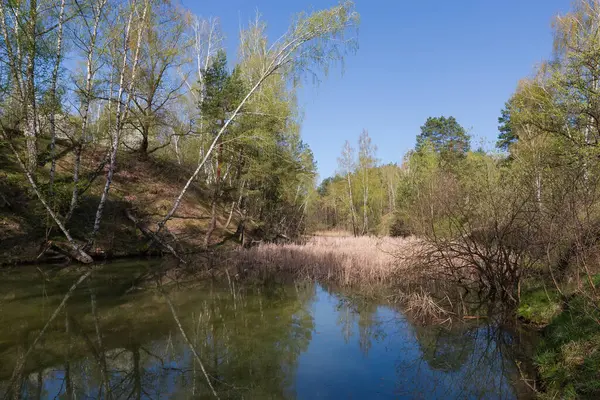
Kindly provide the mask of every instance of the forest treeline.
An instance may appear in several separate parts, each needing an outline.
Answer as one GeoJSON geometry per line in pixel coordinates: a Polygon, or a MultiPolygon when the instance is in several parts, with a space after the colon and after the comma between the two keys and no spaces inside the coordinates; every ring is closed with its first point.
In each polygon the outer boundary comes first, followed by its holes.
{"type": "MultiPolygon", "coordinates": [[[[358,138],[357,147],[353,147],[351,141],[346,141],[338,158],[338,171],[334,176],[326,178],[318,185],[316,195],[311,207],[309,228],[313,230],[343,230],[351,232],[355,235],[378,235],[405,236],[422,234],[414,226],[410,226],[408,218],[413,214],[407,207],[407,196],[413,182],[410,178],[411,163],[427,154],[438,158],[437,162],[445,168],[455,165],[470,152],[471,138],[454,117],[428,117],[417,136],[415,149],[408,152],[400,164],[395,163],[381,164],[377,156],[377,146],[373,143],[368,131],[364,128],[358,138]]],[[[480,150],[476,153],[481,154],[484,150],[480,150]]]]}
{"type": "Polygon", "coordinates": [[[554,43],[551,57],[538,65],[532,75],[522,79],[500,113],[498,141],[494,150],[471,150],[469,136],[453,117],[434,117],[425,121],[417,138],[415,149],[406,155],[400,165],[377,165],[373,146],[366,131],[360,137],[356,155],[348,142],[343,148],[338,174],[323,181],[319,188],[314,224],[324,228],[340,227],[356,233],[388,233],[400,235],[415,235],[423,240],[422,265],[443,266],[445,272],[462,284],[518,306],[522,316],[547,326],[535,360],[547,395],[565,398],[594,398],[599,394],[597,373],[600,368],[600,287],[600,62],[600,2],[596,0],[575,1],[571,11],[553,20],[554,43]]]}
{"type": "Polygon", "coordinates": [[[377,159],[376,148],[366,129],[360,134],[356,148],[347,140],[338,159],[338,171],[335,176],[324,179],[318,187],[311,224],[316,229],[345,229],[356,234],[385,234],[420,237],[434,246],[430,256],[435,258],[435,253],[455,256],[436,259],[436,263],[450,263],[453,270],[461,270],[464,263],[479,269],[483,285],[516,301],[523,277],[532,271],[549,274],[556,282],[584,273],[588,278],[579,281],[579,285],[591,284],[600,244],[600,154],[598,145],[600,138],[600,65],[597,61],[600,54],[600,1],[581,1],[576,3],[572,12],[555,18],[553,57],[539,65],[531,76],[522,79],[500,113],[498,138],[494,149],[472,148],[470,135],[453,116],[429,117],[421,127],[414,148],[405,155],[401,163],[381,165],[377,159]]]}
{"type": "Polygon", "coordinates": [[[167,227],[193,193],[202,193],[192,198],[209,211],[200,229],[207,247],[223,215],[237,222],[240,236],[250,224],[265,235],[292,236],[303,229],[307,196],[313,187],[316,166],[311,151],[299,136],[300,117],[296,97],[297,87],[308,80],[320,80],[331,66],[356,49],[358,17],[350,0],[326,10],[296,14],[286,32],[278,33],[276,41],[267,38],[267,24],[257,17],[239,31],[239,49],[227,52],[218,18],[202,19],[174,2],[159,0],[1,0],[0,5],[0,160],[2,167],[0,185],[3,238],[25,233],[32,242],[40,241],[42,253],[58,243],[77,260],[90,263],[94,252],[105,250],[107,236],[115,235],[107,225],[125,212],[150,242],[167,252],[177,254],[178,238],[167,227]],[[137,200],[150,192],[154,178],[163,186],[178,184],[165,194],[157,194],[147,202],[161,207],[148,208],[137,200]],[[118,181],[139,181],[114,189],[118,181]]]}

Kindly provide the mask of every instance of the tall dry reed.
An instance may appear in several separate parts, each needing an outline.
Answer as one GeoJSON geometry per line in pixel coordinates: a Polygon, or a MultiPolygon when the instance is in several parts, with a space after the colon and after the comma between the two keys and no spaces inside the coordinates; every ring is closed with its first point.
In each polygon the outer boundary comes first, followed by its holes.
{"type": "Polygon", "coordinates": [[[405,281],[421,278],[425,272],[419,269],[417,255],[421,246],[419,240],[412,238],[396,238],[315,236],[308,239],[305,244],[264,244],[248,249],[235,250],[232,259],[233,264],[238,267],[238,272],[249,274],[261,274],[286,273],[296,276],[336,283],[344,286],[384,284],[392,284],[401,280],[405,281]]]}
{"type": "Polygon", "coordinates": [[[390,238],[339,236],[312,236],[304,244],[270,244],[264,243],[248,249],[235,249],[230,254],[225,271],[228,278],[263,281],[276,280],[286,276],[296,279],[308,279],[339,286],[357,288],[362,295],[382,297],[393,303],[404,304],[406,311],[422,322],[446,322],[453,313],[446,309],[453,306],[443,288],[446,282],[440,269],[423,262],[423,253],[429,247],[417,238],[390,238]]]}

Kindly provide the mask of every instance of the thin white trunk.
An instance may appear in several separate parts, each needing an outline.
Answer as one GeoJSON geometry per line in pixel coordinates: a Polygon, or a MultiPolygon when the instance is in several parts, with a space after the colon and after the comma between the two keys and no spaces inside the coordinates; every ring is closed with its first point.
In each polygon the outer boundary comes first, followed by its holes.
{"type": "Polygon", "coordinates": [[[233,201],[231,207],[229,215],[226,223],[224,227],[224,230],[227,230],[229,225],[230,225],[232,219],[234,208],[235,210],[236,201],[233,201]]]}
{"type": "Polygon", "coordinates": [[[49,186],[52,194],[56,167],[55,146],[56,148],[56,110],[58,101],[57,96],[57,84],[60,65],[62,57],[63,22],[64,18],[65,0],[61,0],[59,15],[58,26],[56,50],[57,54],[51,80],[51,88],[52,104],[49,118],[51,139],[50,146],[51,167],[50,170],[50,179],[49,186]]]}
{"type": "Polygon", "coordinates": [[[96,44],[97,34],[99,26],[101,14],[107,0],[101,0],[95,13],[94,18],[94,23],[90,37],[90,41],[87,53],[86,72],[86,80],[84,97],[81,105],[82,111],[82,119],[79,138],[76,148],[75,160],[73,174],[73,188],[69,210],[65,218],[65,223],[70,219],[77,205],[79,198],[79,177],[82,151],[89,118],[92,90],[92,84],[94,77],[94,73],[93,62],[96,44]]]}
{"type": "Polygon", "coordinates": [[[79,247],[61,221],[61,220],[48,204],[42,195],[32,175],[24,163],[16,150],[7,137],[5,139],[15,156],[19,164],[23,170],[34,192],[50,216],[54,221],[62,232],[75,253],[76,258],[83,263],[92,263],[93,259],[79,247]]]}
{"type": "Polygon", "coordinates": [[[176,158],[178,163],[178,165],[180,165],[182,164],[180,151],[179,148],[179,136],[173,136],[173,143],[175,151],[176,158]]]}
{"type": "Polygon", "coordinates": [[[25,107],[25,125],[24,134],[26,139],[27,155],[27,165],[29,172],[33,173],[37,166],[37,112],[35,94],[35,64],[37,49],[36,39],[37,15],[37,0],[30,0],[29,18],[27,32],[27,39],[28,43],[27,48],[26,75],[25,95],[23,99],[25,107]]]}
{"type": "Polygon", "coordinates": [[[351,173],[347,172],[348,194],[349,192],[349,202],[351,213],[352,224],[353,230],[353,235],[357,237],[356,217],[356,213],[353,201],[352,187],[351,182],[350,174],[351,173]]]}
{"type": "Polygon", "coordinates": [[[115,131],[113,136],[109,161],[109,168],[104,189],[97,209],[93,230],[91,236],[92,242],[99,230],[102,217],[105,205],[113,179],[121,130],[123,125],[123,120],[131,101],[134,82],[135,82],[137,65],[139,60],[139,51],[141,44],[148,5],[148,1],[146,1],[144,6],[141,25],[139,28],[138,35],[128,90],[127,100],[123,106],[124,81],[127,70],[128,51],[131,26],[135,9],[136,1],[132,1],[132,7],[126,29],[122,69],[120,73],[115,126],[115,131]]]}

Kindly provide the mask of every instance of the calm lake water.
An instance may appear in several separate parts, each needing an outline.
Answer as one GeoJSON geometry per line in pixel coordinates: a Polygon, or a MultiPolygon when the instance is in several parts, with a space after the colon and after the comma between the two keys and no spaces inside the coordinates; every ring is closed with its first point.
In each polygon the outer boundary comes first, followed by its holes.
{"type": "MultiPolygon", "coordinates": [[[[338,292],[313,283],[271,285],[267,287],[242,288],[206,281],[188,282],[167,292],[184,330],[195,348],[220,398],[245,399],[272,399],[287,398],[310,399],[501,399],[526,398],[530,395],[521,381],[515,362],[526,357],[528,346],[523,333],[494,325],[454,324],[451,329],[416,323],[399,311],[383,305],[354,300],[338,292]]],[[[148,266],[141,262],[112,264],[83,283],[27,357],[23,368],[14,370],[77,276],[74,272],[57,271],[47,272],[31,268],[3,272],[0,276],[0,393],[1,398],[86,399],[104,398],[127,399],[213,398],[200,367],[176,323],[164,296],[159,291],[136,289],[136,280],[148,266]]]]}

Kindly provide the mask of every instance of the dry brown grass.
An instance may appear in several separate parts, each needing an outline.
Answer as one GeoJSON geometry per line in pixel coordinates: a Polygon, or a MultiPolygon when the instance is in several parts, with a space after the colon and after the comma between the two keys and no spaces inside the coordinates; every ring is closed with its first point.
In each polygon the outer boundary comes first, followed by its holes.
{"type": "Polygon", "coordinates": [[[288,273],[296,276],[336,283],[345,286],[360,286],[384,284],[391,285],[400,281],[412,280],[423,277],[425,271],[418,268],[418,260],[416,256],[421,246],[420,242],[414,238],[396,238],[315,236],[308,239],[305,244],[262,244],[253,248],[236,250],[232,257],[234,264],[247,274],[257,273],[263,276],[272,273],[288,273]]]}
{"type": "Polygon", "coordinates": [[[319,237],[352,237],[353,233],[349,231],[345,230],[325,230],[321,231],[315,231],[312,236],[319,237]]]}
{"type": "Polygon", "coordinates": [[[339,286],[340,288],[349,287],[357,289],[359,294],[372,297],[380,297],[392,303],[401,304],[408,313],[413,316],[416,322],[442,323],[450,321],[453,313],[448,310],[452,304],[446,295],[438,293],[436,297],[427,291],[437,285],[430,285],[442,276],[439,270],[431,266],[423,267],[422,258],[423,251],[426,247],[421,240],[414,238],[389,238],[338,236],[312,236],[304,244],[262,244],[249,249],[236,249],[230,256],[228,274],[240,279],[264,281],[288,276],[294,279],[308,279],[339,286]]]}

